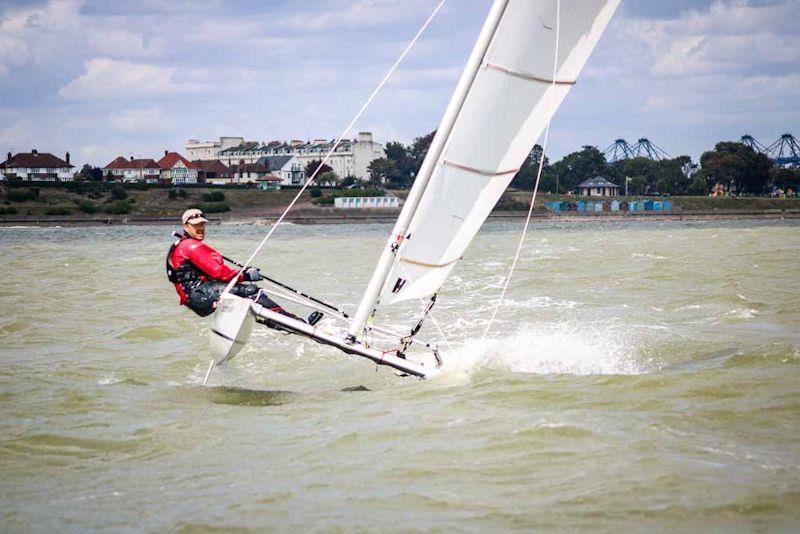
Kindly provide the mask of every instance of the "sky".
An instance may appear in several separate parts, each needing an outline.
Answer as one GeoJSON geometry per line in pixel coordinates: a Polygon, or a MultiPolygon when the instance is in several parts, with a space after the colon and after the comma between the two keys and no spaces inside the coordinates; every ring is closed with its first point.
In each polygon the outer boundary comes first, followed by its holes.
{"type": "MultiPolygon", "coordinates": [[[[165,149],[183,151],[187,139],[213,140],[225,134],[259,141],[336,138],[437,4],[439,0],[0,0],[0,151],[71,152],[73,163],[103,166],[118,156],[159,157],[165,149]]],[[[628,0],[623,3],[552,124],[548,155],[552,161],[587,144],[604,149],[620,136],[632,143],[644,136],[673,156],[687,154],[696,159],[720,140],[736,140],[747,132],[766,145],[788,131],[800,136],[800,30],[800,0],[669,0],[628,0]]],[[[492,0],[449,0],[391,80],[352,131],[372,131],[378,142],[397,141],[408,143],[436,128],[492,0]]]]}

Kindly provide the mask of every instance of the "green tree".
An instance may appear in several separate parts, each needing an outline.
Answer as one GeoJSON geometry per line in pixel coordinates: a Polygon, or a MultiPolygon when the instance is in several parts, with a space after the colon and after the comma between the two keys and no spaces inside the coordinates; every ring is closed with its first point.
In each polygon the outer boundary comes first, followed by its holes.
{"type": "MultiPolygon", "coordinates": [[[[340,181],[338,176],[332,169],[327,171],[319,174],[316,180],[318,184],[334,187],[338,186],[340,181]]],[[[326,165],[322,167],[327,167],[326,165]]]]}
{"type": "Polygon", "coordinates": [[[322,160],[311,160],[305,167],[305,174],[307,179],[310,179],[319,166],[320,168],[315,179],[319,183],[320,178],[325,174],[334,171],[331,167],[326,164],[322,164],[322,160]]]}
{"type": "Polygon", "coordinates": [[[401,143],[395,141],[391,141],[386,144],[385,150],[386,158],[394,164],[394,168],[391,173],[387,175],[387,181],[391,183],[394,187],[403,188],[408,187],[416,170],[414,166],[414,161],[410,154],[410,150],[401,143]]]}
{"type": "Polygon", "coordinates": [[[714,150],[705,152],[700,158],[701,172],[709,187],[718,182],[728,186],[735,186],[736,194],[749,193],[757,194],[764,192],[767,188],[770,177],[769,173],[772,163],[766,155],[755,152],[751,147],[738,142],[720,142],[715,146],[714,150]]]}
{"type": "Polygon", "coordinates": [[[692,178],[690,187],[688,193],[692,195],[704,196],[708,194],[709,191],[706,180],[699,172],[692,178]]]}
{"type": "MultiPolygon", "coordinates": [[[[637,176],[630,177],[628,183],[628,194],[633,195],[640,195],[647,194],[648,186],[646,178],[642,175],[635,175],[637,176]]],[[[621,186],[621,191],[624,192],[625,191],[624,184],[624,177],[623,179],[623,183],[621,186]]]]}
{"type": "MultiPolygon", "coordinates": [[[[526,190],[531,190],[534,188],[541,158],[543,151],[542,147],[536,143],[527,156],[519,170],[510,183],[510,187],[526,190]]],[[[540,190],[545,191],[555,191],[556,185],[555,177],[551,171],[548,158],[545,155],[540,182],[540,190]]]]}
{"type": "Polygon", "coordinates": [[[396,170],[395,162],[393,160],[386,158],[379,158],[372,161],[368,166],[368,170],[370,174],[370,183],[376,185],[381,185],[386,183],[389,178],[396,170]]]}
{"type": "Polygon", "coordinates": [[[569,154],[551,166],[551,172],[559,177],[560,187],[560,191],[575,190],[578,184],[587,179],[597,176],[601,176],[611,178],[609,175],[610,171],[606,164],[605,156],[596,147],[590,146],[584,146],[581,151],[569,154]]]}
{"type": "Polygon", "coordinates": [[[88,181],[92,181],[94,177],[93,176],[93,167],[88,164],[84,164],[78,174],[76,178],[80,180],[88,181]]]}
{"type": "Polygon", "coordinates": [[[408,151],[411,159],[411,166],[413,170],[412,182],[423,162],[426,156],[431,143],[435,135],[436,131],[434,130],[428,134],[414,139],[408,151]]]}

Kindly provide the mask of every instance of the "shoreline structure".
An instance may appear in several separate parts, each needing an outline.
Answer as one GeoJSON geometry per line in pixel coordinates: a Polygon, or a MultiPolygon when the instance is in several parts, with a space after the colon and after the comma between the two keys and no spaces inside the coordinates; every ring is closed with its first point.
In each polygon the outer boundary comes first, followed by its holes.
{"type": "MultiPolygon", "coordinates": [[[[640,212],[560,213],[534,213],[531,218],[532,222],[574,222],[597,221],[608,222],[631,221],[706,220],[777,220],[800,219],[800,207],[780,209],[693,210],[676,210],[669,212],[640,212]]],[[[114,216],[92,217],[34,216],[13,216],[0,218],[0,225],[5,227],[22,225],[43,226],[67,225],[72,226],[141,225],[162,225],[175,223],[178,219],[173,217],[114,216]]],[[[285,221],[297,224],[357,224],[394,223],[400,210],[364,210],[357,213],[328,210],[318,210],[300,209],[296,214],[287,216],[285,221]]],[[[226,216],[224,218],[209,216],[210,222],[214,224],[272,224],[278,219],[274,215],[226,216]]],[[[524,220],[528,212],[523,211],[501,211],[492,213],[488,218],[488,222],[496,222],[524,220]]]]}

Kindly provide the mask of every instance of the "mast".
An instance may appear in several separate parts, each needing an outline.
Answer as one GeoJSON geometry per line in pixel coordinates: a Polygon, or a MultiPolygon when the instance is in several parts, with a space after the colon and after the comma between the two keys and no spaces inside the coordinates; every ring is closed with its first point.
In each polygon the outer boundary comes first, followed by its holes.
{"type": "Polygon", "coordinates": [[[433,140],[400,214],[385,246],[349,328],[349,336],[356,337],[361,333],[374,309],[387,277],[394,263],[397,251],[404,239],[405,235],[435,168],[440,159],[454,125],[491,43],[509,0],[495,0],[485,22],[480,34],[433,140]]]}

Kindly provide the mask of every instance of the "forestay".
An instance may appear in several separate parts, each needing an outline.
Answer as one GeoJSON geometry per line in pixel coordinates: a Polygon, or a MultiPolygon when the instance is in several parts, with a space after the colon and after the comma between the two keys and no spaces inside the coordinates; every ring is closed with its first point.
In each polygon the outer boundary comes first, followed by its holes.
{"type": "Polygon", "coordinates": [[[513,178],[576,79],[619,4],[618,0],[502,0],[496,0],[490,15],[420,171],[411,193],[370,284],[373,289],[380,287],[380,296],[367,290],[351,329],[355,335],[377,302],[385,303],[430,296],[438,291],[513,178]]]}

